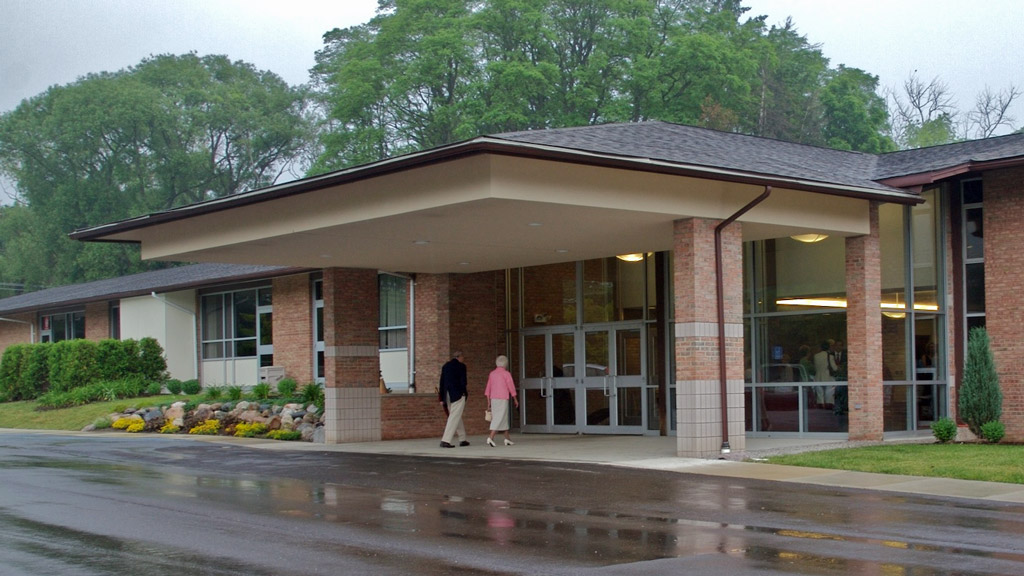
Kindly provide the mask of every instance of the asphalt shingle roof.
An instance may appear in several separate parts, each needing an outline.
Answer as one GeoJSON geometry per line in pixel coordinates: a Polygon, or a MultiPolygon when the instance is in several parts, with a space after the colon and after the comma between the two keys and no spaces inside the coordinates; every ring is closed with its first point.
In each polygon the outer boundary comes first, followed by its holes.
{"type": "Polygon", "coordinates": [[[0,315],[36,310],[43,308],[145,295],[155,291],[166,292],[209,284],[243,280],[270,276],[294,269],[288,267],[201,263],[79,284],[41,290],[7,298],[0,300],[0,315]]]}
{"type": "Polygon", "coordinates": [[[641,123],[607,125],[496,134],[492,138],[606,154],[652,159],[683,164],[761,174],[887,191],[894,189],[874,181],[874,169],[879,157],[872,154],[834,150],[764,138],[669,123],[653,121],[641,123]]]}
{"type": "Polygon", "coordinates": [[[1017,158],[1024,158],[1024,134],[1009,135],[923,148],[895,152],[879,156],[879,161],[874,177],[879,180],[889,178],[937,171],[973,162],[984,162],[1017,158]]]}

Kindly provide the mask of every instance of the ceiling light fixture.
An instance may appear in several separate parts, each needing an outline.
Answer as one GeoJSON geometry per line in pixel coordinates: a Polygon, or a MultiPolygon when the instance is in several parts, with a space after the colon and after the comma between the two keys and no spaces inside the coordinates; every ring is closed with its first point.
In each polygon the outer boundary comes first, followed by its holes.
{"type": "Polygon", "coordinates": [[[642,253],[633,253],[629,254],[624,254],[618,255],[615,257],[622,261],[629,262],[638,262],[643,260],[644,256],[642,253]]]}
{"type": "Polygon", "coordinates": [[[793,239],[805,243],[816,243],[828,238],[828,234],[814,233],[809,233],[807,234],[802,234],[790,236],[793,239]]]}

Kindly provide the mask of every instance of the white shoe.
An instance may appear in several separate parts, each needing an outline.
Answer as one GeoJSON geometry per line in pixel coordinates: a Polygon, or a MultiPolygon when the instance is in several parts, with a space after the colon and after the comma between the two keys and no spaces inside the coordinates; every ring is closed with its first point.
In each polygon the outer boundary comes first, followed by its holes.
{"type": "Polygon", "coordinates": [[[514,442],[508,439],[504,439],[504,445],[507,446],[511,446],[515,444],[514,442]]]}
{"type": "Polygon", "coordinates": [[[491,438],[487,438],[486,441],[487,444],[492,447],[497,447],[491,438]]]}

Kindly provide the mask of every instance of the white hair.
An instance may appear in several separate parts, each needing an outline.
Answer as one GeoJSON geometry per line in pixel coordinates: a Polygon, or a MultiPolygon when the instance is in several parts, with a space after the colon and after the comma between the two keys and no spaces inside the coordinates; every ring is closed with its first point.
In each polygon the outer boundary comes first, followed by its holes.
{"type": "Polygon", "coordinates": [[[499,355],[496,359],[495,363],[497,367],[507,368],[508,364],[508,358],[504,355],[499,355]]]}

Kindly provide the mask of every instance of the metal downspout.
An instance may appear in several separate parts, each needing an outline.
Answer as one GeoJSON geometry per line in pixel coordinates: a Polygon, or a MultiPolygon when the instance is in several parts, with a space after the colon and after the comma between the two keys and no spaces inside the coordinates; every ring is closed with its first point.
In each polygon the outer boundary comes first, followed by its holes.
{"type": "Polygon", "coordinates": [[[714,235],[715,241],[716,291],[719,358],[719,373],[722,428],[722,453],[730,453],[728,425],[727,383],[726,368],[727,370],[726,353],[724,299],[724,287],[721,236],[722,230],[748,211],[766,199],[771,194],[771,186],[765,186],[764,192],[721,223],[716,226],[714,235]]]}

